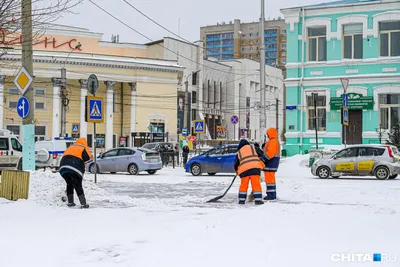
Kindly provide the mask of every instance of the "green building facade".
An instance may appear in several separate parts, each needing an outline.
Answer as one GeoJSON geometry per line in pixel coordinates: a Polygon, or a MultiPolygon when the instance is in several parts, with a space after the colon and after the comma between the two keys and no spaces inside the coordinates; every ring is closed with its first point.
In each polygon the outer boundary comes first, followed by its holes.
{"type": "Polygon", "coordinates": [[[355,144],[370,144],[382,142],[387,138],[387,133],[400,118],[400,1],[396,0],[377,1],[373,0],[346,0],[310,6],[282,9],[287,25],[287,45],[286,114],[286,141],[285,148],[288,155],[298,154],[314,148],[318,140],[319,149],[328,145],[355,144]],[[343,126],[343,89],[341,78],[347,79],[349,83],[347,88],[349,126],[343,126]]]}

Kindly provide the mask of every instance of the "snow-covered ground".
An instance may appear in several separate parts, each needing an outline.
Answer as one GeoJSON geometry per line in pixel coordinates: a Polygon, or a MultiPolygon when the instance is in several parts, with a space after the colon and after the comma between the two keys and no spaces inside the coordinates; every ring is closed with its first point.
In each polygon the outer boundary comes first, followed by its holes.
{"type": "Polygon", "coordinates": [[[84,187],[91,208],[87,210],[69,209],[61,200],[65,187],[64,182],[57,174],[36,172],[31,175],[31,190],[29,199],[12,202],[0,199],[0,267],[11,267],[70,267],[134,266],[141,267],[164,266],[168,267],[241,266],[263,266],[284,267],[375,266],[380,263],[336,261],[349,255],[355,260],[369,259],[363,254],[383,253],[390,254],[391,259],[397,257],[395,262],[381,262],[381,266],[400,266],[400,180],[379,181],[373,178],[350,178],[321,180],[311,176],[309,168],[305,167],[308,157],[296,156],[283,160],[277,176],[278,202],[269,202],[262,206],[255,206],[251,203],[241,206],[237,205],[238,179],[229,193],[220,203],[209,204],[205,201],[221,194],[233,179],[232,175],[194,177],[184,173],[183,168],[165,169],[154,175],[99,175],[97,184],[93,184],[94,175],[86,175],[84,187]]]}

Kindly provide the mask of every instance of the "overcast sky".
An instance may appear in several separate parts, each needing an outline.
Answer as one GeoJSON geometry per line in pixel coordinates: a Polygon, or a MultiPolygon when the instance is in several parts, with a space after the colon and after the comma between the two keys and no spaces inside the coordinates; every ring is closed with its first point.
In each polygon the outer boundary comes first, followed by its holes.
{"type": "MultiPolygon", "coordinates": [[[[180,36],[192,41],[199,40],[200,26],[213,25],[223,21],[228,22],[238,18],[245,22],[258,21],[260,14],[260,0],[127,0],[132,4],[150,17],[175,33],[178,33],[178,22],[180,18],[180,36]]],[[[172,35],[147,19],[130,7],[122,0],[94,0],[94,2],[101,6],[152,40],[146,39],[107,15],[87,0],[73,11],[78,14],[67,14],[57,23],[87,28],[95,32],[104,33],[103,40],[110,41],[111,34],[120,34],[120,42],[126,42],[145,43],[172,35]]],[[[280,12],[281,8],[303,5],[325,2],[329,2],[329,0],[306,0],[302,1],[294,0],[266,0],[266,18],[273,17],[283,16],[280,12]]]]}

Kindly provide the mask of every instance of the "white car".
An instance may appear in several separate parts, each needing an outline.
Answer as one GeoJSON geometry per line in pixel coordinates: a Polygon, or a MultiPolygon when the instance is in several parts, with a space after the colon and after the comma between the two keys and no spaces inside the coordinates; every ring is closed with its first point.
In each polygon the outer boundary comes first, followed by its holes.
{"type": "Polygon", "coordinates": [[[22,146],[18,139],[11,131],[7,130],[0,130],[0,172],[3,170],[22,170],[22,146]]]}
{"type": "Polygon", "coordinates": [[[44,169],[48,168],[58,170],[60,165],[60,162],[65,151],[68,147],[75,142],[71,138],[54,138],[53,140],[39,141],[35,142],[35,159],[36,169],[44,169]]]}
{"type": "Polygon", "coordinates": [[[399,158],[400,156],[396,147],[388,145],[356,145],[340,150],[331,157],[318,160],[311,166],[311,170],[312,174],[322,179],[325,179],[330,177],[337,178],[341,176],[376,176],[378,180],[395,179],[400,173],[400,167],[399,158]]]}

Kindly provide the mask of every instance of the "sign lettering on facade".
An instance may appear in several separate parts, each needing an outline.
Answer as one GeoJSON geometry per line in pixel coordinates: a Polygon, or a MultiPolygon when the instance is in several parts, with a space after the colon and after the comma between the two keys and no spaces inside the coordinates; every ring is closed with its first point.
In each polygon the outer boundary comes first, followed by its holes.
{"type": "MultiPolygon", "coordinates": [[[[348,96],[348,109],[351,110],[373,109],[374,104],[374,100],[372,96],[362,96],[361,94],[353,93],[349,93],[348,96]]],[[[341,97],[331,97],[330,102],[330,106],[331,110],[340,110],[343,106],[343,96],[339,96],[341,97]]]]}

